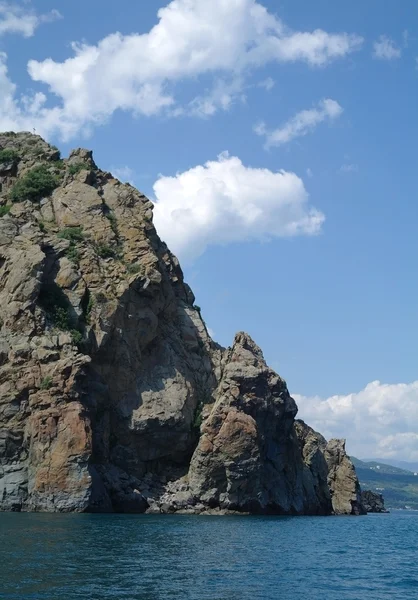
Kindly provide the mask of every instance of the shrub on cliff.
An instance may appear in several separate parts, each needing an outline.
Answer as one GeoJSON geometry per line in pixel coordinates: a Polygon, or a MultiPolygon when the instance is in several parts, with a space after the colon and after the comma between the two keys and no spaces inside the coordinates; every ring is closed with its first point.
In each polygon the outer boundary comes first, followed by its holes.
{"type": "Polygon", "coordinates": [[[58,185],[57,179],[49,171],[45,165],[41,165],[34,168],[17,181],[10,192],[10,197],[13,202],[18,202],[28,200],[35,202],[39,200],[43,197],[49,196],[58,185]]]}
{"type": "Polygon", "coordinates": [[[80,258],[80,253],[76,245],[78,242],[82,242],[84,239],[84,235],[83,231],[81,227],[67,227],[62,230],[58,233],[58,237],[67,240],[71,242],[67,250],[66,255],[69,260],[78,265],[80,258]]]}
{"type": "Polygon", "coordinates": [[[9,163],[18,159],[19,157],[18,153],[15,150],[11,149],[2,149],[4,150],[0,150],[0,163],[9,163]]]}
{"type": "Polygon", "coordinates": [[[71,335],[73,343],[81,349],[83,345],[83,334],[78,325],[75,318],[72,317],[71,312],[70,303],[61,288],[57,284],[53,283],[51,284],[44,284],[41,288],[39,296],[39,305],[43,308],[55,327],[63,331],[68,331],[71,335]]]}
{"type": "Polygon", "coordinates": [[[70,164],[68,167],[68,171],[71,175],[75,175],[83,170],[87,170],[89,168],[88,167],[85,163],[81,162],[77,162],[77,163],[70,164]]]}
{"type": "Polygon", "coordinates": [[[95,248],[98,256],[104,259],[109,258],[114,258],[116,255],[116,251],[111,247],[107,245],[102,243],[98,243],[95,248]]]}
{"type": "Polygon", "coordinates": [[[68,240],[75,243],[75,242],[82,241],[84,240],[84,236],[83,231],[81,227],[69,227],[62,229],[58,234],[59,238],[68,240]]]}

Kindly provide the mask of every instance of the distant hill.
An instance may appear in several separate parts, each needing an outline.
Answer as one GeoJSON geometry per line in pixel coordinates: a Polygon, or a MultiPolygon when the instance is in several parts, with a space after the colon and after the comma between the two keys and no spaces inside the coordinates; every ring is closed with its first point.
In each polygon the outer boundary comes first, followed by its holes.
{"type": "Polygon", "coordinates": [[[418,462],[410,462],[392,459],[368,458],[363,458],[362,461],[365,462],[376,462],[380,464],[383,463],[406,470],[414,472],[418,472],[418,462]]]}
{"type": "Polygon", "coordinates": [[[367,490],[377,491],[383,494],[387,508],[405,508],[418,509],[418,475],[414,475],[414,472],[406,469],[397,467],[377,460],[369,461],[364,461],[351,457],[357,473],[362,489],[367,490]]]}

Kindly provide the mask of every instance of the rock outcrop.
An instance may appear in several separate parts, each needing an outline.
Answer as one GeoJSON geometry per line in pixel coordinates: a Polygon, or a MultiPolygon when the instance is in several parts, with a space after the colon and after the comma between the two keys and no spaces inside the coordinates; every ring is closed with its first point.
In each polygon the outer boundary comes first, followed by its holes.
{"type": "MultiPolygon", "coordinates": [[[[191,492],[208,506],[236,510],[290,514],[327,514],[330,509],[326,472],[320,464],[318,471],[305,466],[294,427],[294,420],[297,410],[296,404],[289,394],[286,383],[266,365],[261,351],[246,333],[238,333],[235,338],[233,347],[224,353],[220,380],[215,395],[215,402],[202,427],[200,439],[191,461],[189,473],[189,480],[191,492]]],[[[309,454],[306,458],[307,464],[311,458],[309,454]]]]}
{"type": "Polygon", "coordinates": [[[345,440],[335,439],[331,439],[325,447],[324,454],[328,467],[328,482],[332,500],[332,505],[334,514],[351,514],[356,515],[365,514],[366,512],[361,502],[361,494],[360,485],[356,474],[355,467],[346,453],[345,446],[345,440]]]}
{"type": "Polygon", "coordinates": [[[152,223],[152,203],[133,187],[98,169],[89,151],[77,149],[62,161],[58,151],[33,134],[0,133],[0,510],[162,512],[236,511],[287,514],[361,513],[356,473],[340,441],[327,442],[301,421],[295,421],[297,409],[284,381],[267,366],[260,350],[245,332],[236,335],[232,348],[223,349],[211,339],[178,262],[158,236],[152,223]]]}
{"type": "Polygon", "coordinates": [[[367,513],[387,513],[389,512],[385,507],[383,495],[379,493],[374,492],[370,490],[365,490],[361,492],[361,502],[364,508],[367,513]]]}

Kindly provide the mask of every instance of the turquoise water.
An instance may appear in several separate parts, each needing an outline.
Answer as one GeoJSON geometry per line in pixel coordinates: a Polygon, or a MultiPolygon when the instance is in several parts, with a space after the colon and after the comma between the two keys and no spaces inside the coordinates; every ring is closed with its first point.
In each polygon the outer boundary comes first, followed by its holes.
{"type": "Polygon", "coordinates": [[[418,599],[418,514],[405,512],[363,517],[330,517],[326,518],[159,516],[10,514],[0,514],[0,600],[91,600],[95,599],[142,600],[187,599],[194,600],[299,600],[418,599]]]}

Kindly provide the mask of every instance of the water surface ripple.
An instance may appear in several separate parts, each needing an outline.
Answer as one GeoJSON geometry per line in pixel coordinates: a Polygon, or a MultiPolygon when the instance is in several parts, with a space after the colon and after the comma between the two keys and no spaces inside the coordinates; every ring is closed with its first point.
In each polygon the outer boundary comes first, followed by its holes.
{"type": "Polygon", "coordinates": [[[389,515],[370,515],[366,517],[333,517],[323,518],[175,516],[0,514],[0,600],[164,600],[168,599],[207,600],[355,600],[365,597],[369,600],[405,600],[418,598],[418,513],[396,512],[389,515]]]}

